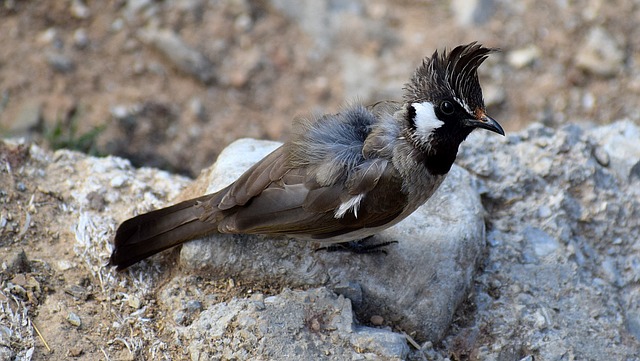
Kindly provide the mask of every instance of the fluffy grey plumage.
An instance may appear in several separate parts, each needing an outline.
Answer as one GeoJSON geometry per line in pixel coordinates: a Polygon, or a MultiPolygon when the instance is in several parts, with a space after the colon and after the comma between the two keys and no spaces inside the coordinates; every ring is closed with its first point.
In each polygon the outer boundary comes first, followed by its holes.
{"type": "Polygon", "coordinates": [[[291,167],[308,167],[310,174],[314,174],[316,179],[321,186],[326,186],[345,179],[347,170],[355,168],[365,160],[362,148],[376,121],[374,115],[363,106],[358,105],[345,108],[341,113],[333,115],[326,115],[316,119],[300,119],[294,124],[292,138],[287,147],[288,161],[291,167]]]}
{"type": "Polygon", "coordinates": [[[223,190],[129,219],[118,228],[111,263],[122,269],[148,256],[191,239],[211,233],[233,233],[283,235],[301,239],[314,239],[326,242],[344,242],[367,237],[399,222],[428,200],[440,185],[455,159],[459,145],[473,129],[480,127],[504,134],[497,122],[486,116],[476,69],[492,50],[473,43],[425,59],[405,88],[405,102],[380,102],[370,106],[352,105],[335,114],[296,122],[291,140],[267,156],[244,173],[240,178],[223,190]]]}

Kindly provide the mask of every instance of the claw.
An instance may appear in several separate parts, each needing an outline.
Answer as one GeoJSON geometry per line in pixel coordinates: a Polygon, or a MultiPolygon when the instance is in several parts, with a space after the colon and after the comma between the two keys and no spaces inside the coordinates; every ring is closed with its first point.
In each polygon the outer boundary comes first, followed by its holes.
{"type": "Polygon", "coordinates": [[[360,240],[344,242],[332,244],[328,246],[319,248],[314,251],[316,252],[320,251],[333,252],[349,252],[357,254],[374,254],[381,253],[386,255],[387,251],[381,248],[385,247],[392,244],[398,243],[398,241],[390,241],[373,244],[365,244],[366,241],[374,236],[370,236],[360,240]]]}

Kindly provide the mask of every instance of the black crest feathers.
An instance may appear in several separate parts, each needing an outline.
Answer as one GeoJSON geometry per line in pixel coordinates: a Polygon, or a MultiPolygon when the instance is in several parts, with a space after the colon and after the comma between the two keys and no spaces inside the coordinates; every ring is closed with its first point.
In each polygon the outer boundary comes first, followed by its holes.
{"type": "Polygon", "coordinates": [[[478,68],[490,54],[497,51],[497,49],[487,48],[475,42],[465,45],[457,46],[449,52],[445,50],[441,54],[436,50],[430,58],[425,58],[422,64],[415,72],[411,80],[405,87],[405,100],[412,102],[430,101],[448,96],[454,97],[472,110],[478,107],[485,108],[477,73],[478,68]]]}

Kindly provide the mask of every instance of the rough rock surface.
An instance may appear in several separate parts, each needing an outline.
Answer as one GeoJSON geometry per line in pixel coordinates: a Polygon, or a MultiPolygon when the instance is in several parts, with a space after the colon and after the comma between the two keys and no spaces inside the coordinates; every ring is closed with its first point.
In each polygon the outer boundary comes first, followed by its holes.
{"type": "Polygon", "coordinates": [[[400,360],[406,358],[410,350],[403,335],[390,331],[355,325],[350,302],[342,296],[338,296],[324,288],[301,291],[293,291],[285,289],[281,294],[267,297],[261,295],[247,299],[234,299],[229,302],[218,303],[205,310],[188,326],[178,327],[176,331],[177,337],[183,340],[191,360],[212,359],[236,359],[243,360],[252,358],[314,360],[325,359],[329,360],[370,359],[400,360]]]}
{"type": "MultiPolygon", "coordinates": [[[[593,128],[570,125],[557,130],[535,124],[524,131],[501,138],[478,132],[463,145],[458,164],[476,176],[475,188],[481,195],[486,214],[487,244],[474,285],[441,343],[416,344],[403,335],[393,319],[357,316],[348,297],[357,300],[360,289],[352,283],[333,288],[259,284],[239,277],[207,277],[174,265],[172,251],[119,274],[105,266],[116,224],[135,213],[159,207],[176,198],[189,180],[152,169],[135,169],[126,161],[115,157],[95,158],[68,151],[44,152],[39,147],[0,142],[0,202],[0,254],[0,356],[22,360],[69,357],[87,361],[106,356],[112,359],[212,358],[285,359],[324,358],[328,359],[489,360],[640,360],[640,165],[640,127],[628,120],[593,128]]],[[[236,242],[270,252],[285,250],[300,252],[303,260],[309,250],[299,242],[277,241],[236,242]]],[[[407,242],[390,247],[389,259],[407,242]]],[[[334,256],[319,254],[318,259],[328,263],[334,256]]]]}
{"type": "Polygon", "coordinates": [[[480,360],[500,360],[510,354],[522,357],[531,353],[541,360],[640,360],[639,326],[640,274],[640,180],[634,171],[640,163],[640,127],[628,120],[586,130],[578,125],[570,125],[556,130],[537,124],[520,133],[511,135],[504,139],[492,137],[474,137],[465,144],[459,164],[483,179],[483,201],[489,214],[488,253],[483,272],[479,278],[475,300],[477,307],[476,323],[450,340],[458,343],[464,337],[466,344],[480,343],[486,345],[474,349],[480,360]]]}
{"type": "MultiPolygon", "coordinates": [[[[427,204],[396,226],[382,232],[373,239],[372,243],[392,241],[399,243],[385,247],[386,254],[355,255],[348,252],[334,252],[314,251],[321,246],[316,243],[303,241],[264,239],[259,237],[230,235],[214,235],[202,241],[188,243],[183,246],[180,261],[188,269],[217,277],[230,277],[242,281],[285,285],[291,287],[328,286],[350,298],[358,315],[365,320],[379,314],[419,340],[439,341],[447,330],[457,306],[464,300],[484,247],[484,222],[482,205],[469,173],[455,165],[444,183],[427,204]]],[[[277,147],[278,143],[244,139],[233,143],[222,152],[217,163],[196,180],[208,186],[207,192],[214,192],[225,187],[257,161],[277,147]]]]}

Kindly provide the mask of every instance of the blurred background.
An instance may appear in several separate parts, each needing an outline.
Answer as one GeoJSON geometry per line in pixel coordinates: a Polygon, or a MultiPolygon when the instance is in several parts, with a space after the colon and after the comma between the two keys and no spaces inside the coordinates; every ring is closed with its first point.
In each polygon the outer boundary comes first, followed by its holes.
{"type": "Polygon", "coordinates": [[[572,122],[602,124],[625,118],[638,122],[640,86],[640,1],[568,0],[455,0],[451,1],[407,0],[181,0],[171,1],[133,0],[93,1],[89,0],[39,1],[4,0],[0,4],[0,137],[25,136],[49,148],[71,148],[97,155],[113,154],[128,158],[137,166],[153,166],[192,176],[215,161],[217,154],[233,140],[243,137],[286,140],[293,117],[336,111],[351,100],[370,102],[401,97],[403,86],[423,57],[431,55],[434,50],[474,41],[503,49],[479,69],[489,113],[511,132],[537,121],[554,128],[572,122]]]}

